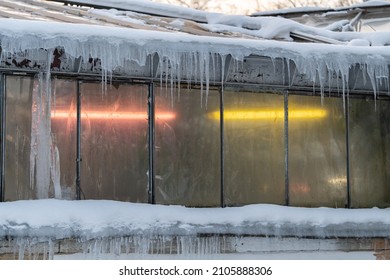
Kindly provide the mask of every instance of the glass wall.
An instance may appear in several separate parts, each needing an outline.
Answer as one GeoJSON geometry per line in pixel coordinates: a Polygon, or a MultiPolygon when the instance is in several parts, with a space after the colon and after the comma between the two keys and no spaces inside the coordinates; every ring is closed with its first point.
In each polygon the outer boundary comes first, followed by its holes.
{"type": "Polygon", "coordinates": [[[220,126],[220,92],[213,90],[207,93],[198,89],[183,89],[155,86],[155,114],[154,127],[148,128],[148,85],[116,83],[105,85],[99,82],[79,82],[69,79],[46,79],[40,74],[36,76],[6,76],[5,98],[4,163],[4,200],[52,198],[76,199],[77,93],[78,87],[81,95],[81,161],[81,199],[106,199],[137,202],[148,202],[150,149],[149,132],[154,131],[154,195],[156,203],[204,207],[220,207],[223,188],[224,204],[230,206],[263,203],[285,204],[285,179],[286,165],[285,158],[287,154],[289,205],[315,207],[320,206],[347,207],[347,171],[346,114],[349,113],[350,190],[351,207],[390,207],[390,104],[388,100],[380,100],[349,98],[349,111],[344,111],[343,98],[308,96],[295,93],[288,96],[288,135],[285,135],[284,94],[240,91],[236,88],[224,88],[224,134],[220,126]],[[224,164],[223,178],[221,182],[221,152],[224,164]],[[288,136],[288,155],[285,149],[285,136],[288,136]],[[221,151],[221,139],[225,145],[221,151]]]}
{"type": "Polygon", "coordinates": [[[389,101],[378,101],[363,99],[350,99],[350,114],[349,118],[350,122],[349,128],[350,134],[350,155],[351,193],[351,201],[352,207],[371,207],[375,206],[382,207],[390,207],[390,110],[390,105],[389,101]]]}
{"type": "Polygon", "coordinates": [[[101,83],[82,83],[81,88],[81,152],[82,156],[81,169],[81,187],[83,195],[86,199],[107,199],[136,202],[147,202],[148,174],[148,116],[147,111],[148,87],[141,85],[107,85],[107,89],[103,91],[101,83]]]}
{"type": "Polygon", "coordinates": [[[155,129],[156,133],[155,154],[156,161],[155,166],[155,194],[157,203],[166,204],[178,204],[190,206],[201,206],[205,207],[220,206],[220,129],[219,122],[210,118],[210,114],[219,110],[219,93],[215,91],[210,91],[207,96],[199,90],[183,89],[179,92],[172,93],[164,88],[156,88],[156,116],[155,129]]]}
{"type": "Polygon", "coordinates": [[[283,95],[261,93],[237,92],[225,90],[224,95],[224,162],[225,204],[230,205],[242,205],[254,203],[269,203],[284,204],[285,199],[284,158],[284,100],[283,95]]]}
{"type": "Polygon", "coordinates": [[[289,114],[289,187],[290,204],[298,206],[325,206],[342,208],[346,206],[347,192],[346,157],[346,135],[345,122],[342,98],[333,98],[327,97],[322,100],[318,97],[290,95],[288,100],[289,114]]]}

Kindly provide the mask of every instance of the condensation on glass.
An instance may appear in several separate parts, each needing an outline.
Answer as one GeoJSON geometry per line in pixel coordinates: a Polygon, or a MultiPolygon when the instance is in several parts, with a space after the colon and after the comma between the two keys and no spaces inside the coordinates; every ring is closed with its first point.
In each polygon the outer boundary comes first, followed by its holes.
{"type": "Polygon", "coordinates": [[[312,96],[304,96],[290,95],[288,100],[289,114],[289,185],[290,205],[315,207],[313,206],[345,207],[347,197],[346,152],[346,134],[343,104],[343,100],[339,98],[324,97],[323,99],[312,96]]]}
{"type": "Polygon", "coordinates": [[[13,200],[45,198],[57,198],[74,199],[74,183],[75,137],[74,128],[75,118],[70,116],[61,122],[55,121],[56,115],[50,114],[58,109],[59,114],[64,110],[68,112],[76,92],[74,82],[57,80],[51,81],[48,85],[52,87],[47,96],[52,94],[52,98],[46,99],[43,92],[48,90],[42,76],[38,75],[34,77],[8,76],[6,80],[6,105],[5,182],[5,200],[13,200]]]}
{"type": "Polygon", "coordinates": [[[212,118],[213,111],[219,112],[219,93],[215,91],[209,91],[207,97],[205,92],[194,89],[184,89],[172,91],[163,87],[156,87],[155,93],[156,109],[155,129],[156,133],[155,148],[155,192],[156,202],[162,204],[176,204],[205,207],[220,206],[220,123],[212,118]],[[167,114],[172,118],[161,118],[167,114]]]}
{"type": "Polygon", "coordinates": [[[89,199],[106,199],[136,202],[147,202],[148,176],[148,115],[147,111],[148,87],[144,85],[110,84],[102,87],[102,83],[82,83],[81,88],[81,183],[82,197],[89,199]]]}
{"type": "Polygon", "coordinates": [[[51,114],[51,125],[52,145],[53,171],[57,173],[54,177],[54,184],[61,186],[61,199],[76,199],[76,189],[75,185],[76,179],[76,139],[76,131],[77,89],[77,82],[72,80],[56,79],[52,79],[52,94],[53,94],[51,114]]]}
{"type": "Polygon", "coordinates": [[[350,122],[349,126],[350,136],[350,163],[351,185],[351,201],[352,207],[390,207],[390,121],[390,105],[388,100],[378,101],[363,99],[350,99],[350,114],[349,118],[350,122]]]}
{"type": "Polygon", "coordinates": [[[242,205],[254,203],[269,203],[284,204],[285,185],[284,180],[284,100],[283,95],[262,93],[238,92],[226,90],[224,92],[224,168],[225,204],[230,205],[242,205]]]}
{"type": "Polygon", "coordinates": [[[36,198],[36,193],[30,186],[30,160],[31,138],[31,129],[32,117],[31,112],[32,100],[32,96],[34,84],[34,79],[30,77],[12,76],[6,76],[6,120],[5,143],[5,186],[4,197],[5,201],[9,201],[25,199],[32,199],[36,198]]]}

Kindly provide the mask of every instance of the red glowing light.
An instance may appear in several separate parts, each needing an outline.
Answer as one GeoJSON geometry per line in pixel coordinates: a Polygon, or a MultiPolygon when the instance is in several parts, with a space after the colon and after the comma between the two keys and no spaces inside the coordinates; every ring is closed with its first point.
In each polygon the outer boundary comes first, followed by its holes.
{"type": "MultiPolygon", "coordinates": [[[[81,119],[94,120],[104,120],[127,121],[133,121],[148,120],[148,114],[144,112],[112,111],[82,111],[81,114],[81,119]]],[[[51,114],[51,119],[54,120],[73,118],[76,118],[76,112],[65,111],[59,110],[53,110],[51,114]]],[[[156,115],[156,120],[171,120],[175,119],[176,115],[171,112],[156,112],[155,117],[156,115]]]]}

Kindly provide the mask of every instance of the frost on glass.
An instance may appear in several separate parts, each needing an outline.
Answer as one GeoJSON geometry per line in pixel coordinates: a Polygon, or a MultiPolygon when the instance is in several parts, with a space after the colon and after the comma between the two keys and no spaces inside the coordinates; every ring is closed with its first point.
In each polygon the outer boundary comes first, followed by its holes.
{"type": "Polygon", "coordinates": [[[40,73],[35,76],[32,95],[32,99],[31,112],[32,116],[31,123],[31,140],[30,163],[30,187],[36,191],[36,195],[38,199],[43,199],[51,197],[61,198],[61,190],[58,183],[53,176],[57,175],[57,172],[53,172],[52,167],[57,165],[54,163],[57,161],[56,148],[52,143],[51,132],[51,85],[50,72],[44,73],[46,74],[40,73]]]}
{"type": "Polygon", "coordinates": [[[54,79],[52,82],[52,100],[51,121],[52,143],[52,151],[51,155],[52,159],[51,171],[53,180],[53,184],[56,188],[60,187],[61,191],[61,197],[64,199],[75,199],[76,189],[75,191],[76,173],[76,119],[77,99],[76,95],[77,91],[77,85],[75,81],[68,80],[54,79]]]}
{"type": "Polygon", "coordinates": [[[82,157],[81,168],[81,182],[82,198],[91,199],[107,199],[136,202],[147,202],[148,175],[148,153],[147,136],[148,126],[147,103],[148,94],[146,86],[117,84],[107,84],[102,92],[102,83],[82,83],[81,88],[82,97],[81,102],[81,153],[82,157]]]}
{"type": "Polygon", "coordinates": [[[31,129],[32,117],[31,112],[32,100],[32,96],[34,85],[34,81],[31,77],[7,76],[6,81],[6,120],[5,143],[5,201],[36,198],[35,190],[30,187],[30,169],[31,129]]]}
{"type": "Polygon", "coordinates": [[[220,136],[219,121],[212,119],[212,113],[219,110],[219,92],[209,90],[206,105],[206,98],[202,96],[201,90],[193,89],[182,89],[178,92],[171,93],[170,89],[156,87],[156,125],[155,157],[156,161],[155,168],[155,188],[156,202],[162,204],[175,204],[206,207],[220,205],[220,136]],[[164,114],[171,114],[173,118],[163,118],[164,114]]]}
{"type": "Polygon", "coordinates": [[[241,205],[255,203],[271,203],[284,204],[284,115],[283,96],[275,94],[242,92],[237,92],[225,90],[224,95],[224,133],[224,166],[225,204],[230,205],[241,205]]]}
{"type": "Polygon", "coordinates": [[[349,126],[350,132],[350,163],[351,185],[351,193],[352,207],[390,207],[390,202],[390,121],[390,105],[388,100],[378,101],[363,99],[354,99],[350,98],[350,122],[349,126]]]}
{"type": "Polygon", "coordinates": [[[345,207],[347,195],[346,160],[346,136],[343,102],[342,98],[335,98],[325,97],[321,102],[320,98],[312,96],[299,96],[289,95],[289,185],[290,201],[291,205],[310,206],[345,207]]]}

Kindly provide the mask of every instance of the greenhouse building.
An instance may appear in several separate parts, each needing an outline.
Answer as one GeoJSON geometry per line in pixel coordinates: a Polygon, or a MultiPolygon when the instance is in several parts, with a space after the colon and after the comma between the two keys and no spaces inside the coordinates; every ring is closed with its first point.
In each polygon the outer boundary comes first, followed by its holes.
{"type": "Polygon", "coordinates": [[[389,86],[390,32],[360,32],[360,27],[377,21],[379,9],[386,18],[390,4],[379,2],[332,11],[346,15],[344,21],[331,22],[326,26],[316,26],[283,17],[265,15],[241,16],[216,14],[143,1],[67,1],[22,0],[16,1],[1,1],[0,24],[0,125],[0,201],[5,202],[48,199],[75,200],[101,200],[208,208],[221,208],[254,204],[274,204],[284,206],[344,208],[385,208],[390,206],[390,90],[389,86]]]}

